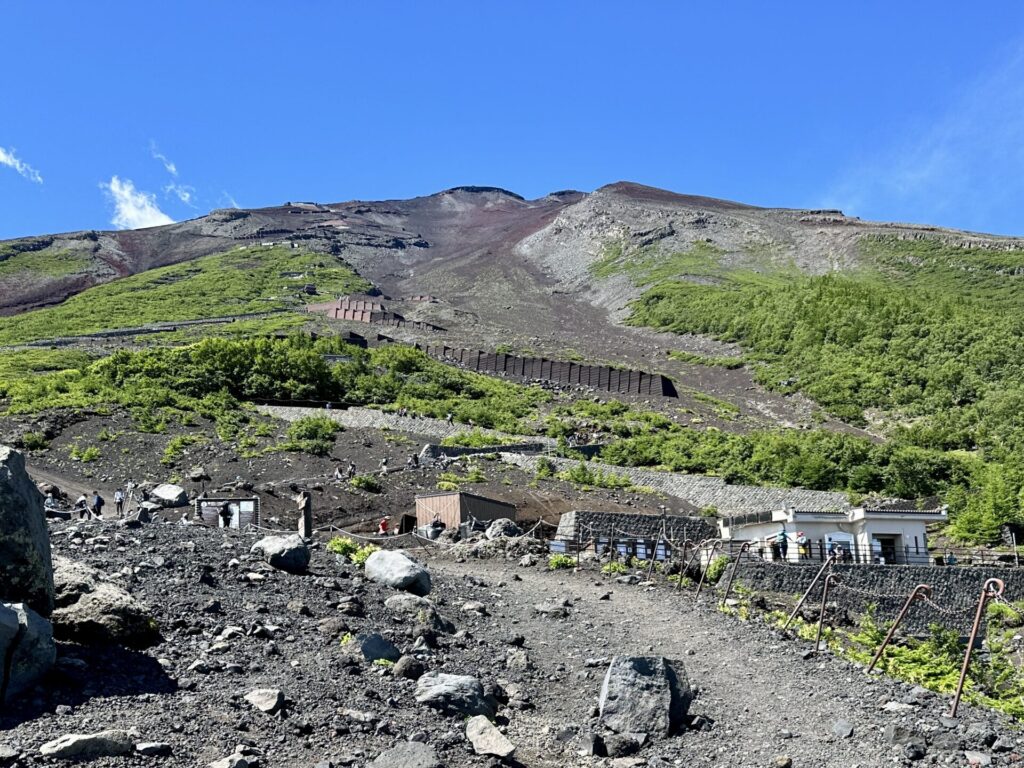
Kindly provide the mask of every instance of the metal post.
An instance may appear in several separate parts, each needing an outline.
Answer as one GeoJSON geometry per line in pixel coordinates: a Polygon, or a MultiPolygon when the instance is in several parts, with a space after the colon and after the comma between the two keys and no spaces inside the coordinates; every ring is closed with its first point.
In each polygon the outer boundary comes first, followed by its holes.
{"type": "Polygon", "coordinates": [[[985,581],[981,592],[975,617],[967,645],[961,672],[949,714],[951,718],[956,716],[968,670],[974,645],[983,615],[986,602],[991,598],[995,598],[1001,596],[1005,588],[1004,581],[993,578],[985,581]]]}
{"type": "Polygon", "coordinates": [[[885,649],[894,635],[896,630],[904,618],[912,604],[915,600],[926,598],[931,596],[931,586],[924,584],[919,584],[912,591],[897,616],[895,620],[867,668],[866,673],[870,674],[875,666],[880,660],[885,649]]]}
{"type": "Polygon", "coordinates": [[[712,543],[707,562],[702,572],[695,595],[695,602],[699,597],[707,574],[714,559],[715,552],[719,546],[723,543],[721,539],[715,539],[712,543]]]}
{"type": "Polygon", "coordinates": [[[814,648],[814,653],[817,654],[820,648],[820,642],[823,628],[823,624],[826,608],[827,599],[830,587],[833,583],[838,581],[838,576],[834,574],[830,573],[826,578],[823,585],[822,597],[814,648]]]}
{"type": "Polygon", "coordinates": [[[686,559],[686,545],[693,542],[688,539],[684,541],[683,555],[684,560],[677,584],[676,591],[680,590],[683,578],[688,570],[693,559],[700,550],[703,547],[707,540],[702,540],[695,544],[694,554],[688,559],[686,559]]]}
{"type": "Polygon", "coordinates": [[[819,580],[826,569],[830,569],[832,565],[836,562],[836,554],[832,553],[824,562],[805,592],[796,605],[782,628],[783,632],[787,629],[819,580]]]}
{"type": "Polygon", "coordinates": [[[733,567],[730,572],[722,602],[723,606],[725,604],[729,597],[734,580],[739,567],[740,561],[745,553],[749,548],[751,543],[750,540],[743,542],[737,554],[733,567]]]}

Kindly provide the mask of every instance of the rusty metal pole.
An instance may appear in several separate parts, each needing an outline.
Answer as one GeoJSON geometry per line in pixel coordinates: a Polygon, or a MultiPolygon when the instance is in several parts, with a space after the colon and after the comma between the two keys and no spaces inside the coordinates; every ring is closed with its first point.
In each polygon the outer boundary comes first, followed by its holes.
{"type": "Polygon", "coordinates": [[[782,631],[786,631],[796,616],[798,612],[825,571],[831,568],[836,561],[837,556],[833,553],[825,560],[809,586],[794,608],[787,620],[782,627],[782,631]]]}
{"type": "Polygon", "coordinates": [[[956,716],[968,670],[974,645],[983,615],[986,603],[989,599],[1001,596],[1005,588],[1004,582],[999,579],[991,578],[984,583],[979,600],[977,609],[966,649],[960,676],[949,714],[951,718],[956,716]]]}
{"type": "Polygon", "coordinates": [[[823,586],[822,598],[815,640],[814,651],[815,655],[819,652],[824,618],[827,605],[827,599],[830,587],[833,583],[838,581],[838,576],[830,573],[825,579],[823,586]]]}
{"type": "Polygon", "coordinates": [[[730,574],[722,601],[723,605],[728,600],[735,577],[739,567],[740,561],[744,553],[749,549],[751,542],[746,540],[741,546],[736,556],[736,559],[730,572],[730,574]]]}
{"type": "Polygon", "coordinates": [[[693,544],[692,540],[686,539],[684,542],[684,547],[683,552],[684,562],[677,582],[676,591],[680,590],[683,578],[689,568],[692,561],[695,556],[705,544],[707,540],[702,540],[694,544],[695,548],[694,553],[688,560],[686,557],[686,547],[687,543],[693,544]]]}
{"type": "Polygon", "coordinates": [[[906,615],[914,600],[930,597],[932,589],[930,585],[923,584],[919,584],[911,592],[870,663],[866,669],[866,673],[870,674],[875,666],[880,660],[885,649],[894,635],[896,630],[906,615]]]}
{"type": "Polygon", "coordinates": [[[719,546],[723,543],[721,539],[715,539],[712,543],[707,562],[705,566],[702,570],[701,577],[699,581],[697,589],[695,593],[695,602],[699,597],[708,572],[714,559],[715,552],[719,546]]]}

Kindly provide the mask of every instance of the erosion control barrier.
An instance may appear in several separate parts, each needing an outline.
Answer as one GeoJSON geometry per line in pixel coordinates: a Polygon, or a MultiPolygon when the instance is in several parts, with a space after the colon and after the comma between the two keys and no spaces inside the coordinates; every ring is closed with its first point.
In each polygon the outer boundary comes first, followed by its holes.
{"type": "Polygon", "coordinates": [[[677,398],[678,394],[672,380],[663,375],[634,370],[614,368],[609,366],[595,366],[535,357],[523,357],[501,353],[491,353],[445,346],[415,344],[416,348],[441,361],[453,361],[478,372],[502,374],[525,379],[547,381],[572,386],[578,386],[624,394],[646,395],[677,398]]]}

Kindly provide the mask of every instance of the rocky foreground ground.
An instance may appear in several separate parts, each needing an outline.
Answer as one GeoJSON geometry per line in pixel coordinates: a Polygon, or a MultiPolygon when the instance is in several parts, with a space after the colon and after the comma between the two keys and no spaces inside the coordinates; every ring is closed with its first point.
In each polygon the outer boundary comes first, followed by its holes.
{"type": "Polygon", "coordinates": [[[127,731],[110,737],[146,745],[145,752],[93,759],[94,766],[374,766],[378,768],[507,765],[546,766],[873,766],[913,764],[1017,763],[1024,740],[992,714],[963,707],[958,721],[942,719],[949,700],[887,679],[867,678],[859,668],[830,657],[804,659],[806,647],[666,589],[619,583],[592,570],[547,572],[542,565],[520,566],[521,539],[506,557],[484,560],[434,548],[409,551],[431,571],[430,601],[367,579],[363,570],[314,545],[307,573],[288,573],[250,552],[257,535],[158,522],[130,530],[110,520],[82,523],[50,523],[53,554],[90,563],[148,607],[161,635],[146,649],[60,641],[55,670],[0,716],[0,766],[56,765],[64,761],[39,755],[43,745],[70,734],[127,731]],[[636,739],[605,730],[595,709],[609,662],[617,655],[669,658],[689,677],[693,700],[680,733],[664,738],[636,739]],[[477,677],[482,689],[461,693],[499,728],[488,732],[485,719],[423,701],[424,680],[437,673],[477,677]],[[498,753],[516,747],[508,758],[476,754],[482,742],[498,753]]]}

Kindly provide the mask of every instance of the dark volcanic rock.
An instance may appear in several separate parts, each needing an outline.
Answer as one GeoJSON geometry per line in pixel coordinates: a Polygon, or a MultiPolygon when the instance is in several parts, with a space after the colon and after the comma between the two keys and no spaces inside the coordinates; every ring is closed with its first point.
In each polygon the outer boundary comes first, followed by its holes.
{"type": "Polygon", "coordinates": [[[0,602],[16,603],[23,602],[42,615],[49,616],[54,604],[54,592],[49,535],[42,504],[42,496],[25,470],[25,463],[22,454],[7,446],[0,446],[0,602]]]}

